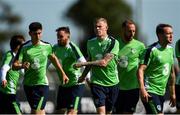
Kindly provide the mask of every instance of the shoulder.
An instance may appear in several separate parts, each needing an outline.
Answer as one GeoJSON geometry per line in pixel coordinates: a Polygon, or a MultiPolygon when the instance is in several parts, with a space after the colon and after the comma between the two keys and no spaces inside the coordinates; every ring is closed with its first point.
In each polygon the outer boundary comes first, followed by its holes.
{"type": "Polygon", "coordinates": [[[176,41],[176,44],[179,44],[180,43],[180,39],[176,41]]]}
{"type": "Polygon", "coordinates": [[[5,56],[9,56],[12,55],[12,50],[11,52],[10,50],[6,52],[5,55],[5,56]]]}
{"type": "Polygon", "coordinates": [[[72,50],[70,51],[75,51],[79,50],[79,48],[75,43],[71,42],[69,42],[69,44],[68,48],[72,50]]]}
{"type": "Polygon", "coordinates": [[[176,46],[180,46],[180,38],[177,42],[176,40],[176,46]]]}
{"type": "Polygon", "coordinates": [[[12,51],[8,50],[10,51],[8,51],[3,55],[3,59],[9,58],[14,56],[13,55],[12,51]]]}
{"type": "Polygon", "coordinates": [[[95,37],[90,39],[89,38],[88,43],[92,42],[96,42],[97,41],[97,37],[95,37]]]}
{"type": "Polygon", "coordinates": [[[58,44],[54,44],[53,47],[54,48],[58,47],[58,44]]]}
{"type": "Polygon", "coordinates": [[[97,43],[97,38],[95,37],[90,39],[87,41],[87,47],[91,46],[95,46],[93,45],[97,43]]]}
{"type": "Polygon", "coordinates": [[[70,43],[69,41],[69,45],[72,47],[78,47],[75,43],[71,41],[70,43]]]}
{"type": "Polygon", "coordinates": [[[42,47],[46,49],[51,49],[52,51],[53,48],[51,44],[47,42],[43,41],[40,41],[41,48],[42,47]]]}
{"type": "Polygon", "coordinates": [[[42,40],[41,39],[40,44],[43,45],[48,46],[52,46],[50,43],[42,40]]]}
{"type": "Polygon", "coordinates": [[[153,50],[158,48],[158,42],[156,42],[148,46],[147,50],[153,50]]]}
{"type": "Polygon", "coordinates": [[[171,45],[167,45],[167,49],[169,49],[173,51],[174,51],[174,49],[171,45]]]}
{"type": "Polygon", "coordinates": [[[146,57],[149,57],[150,53],[154,50],[156,50],[159,46],[158,47],[158,42],[156,42],[148,46],[146,50],[145,49],[145,53],[146,57]]]}
{"type": "Polygon", "coordinates": [[[119,41],[113,37],[111,36],[109,36],[110,41],[113,46],[116,46],[114,45],[119,46],[119,41]]]}
{"type": "Polygon", "coordinates": [[[33,45],[32,44],[31,40],[30,40],[26,42],[21,45],[21,47],[25,47],[33,45]]]}
{"type": "Polygon", "coordinates": [[[144,43],[136,39],[133,39],[135,43],[142,45],[144,45],[144,43]]]}

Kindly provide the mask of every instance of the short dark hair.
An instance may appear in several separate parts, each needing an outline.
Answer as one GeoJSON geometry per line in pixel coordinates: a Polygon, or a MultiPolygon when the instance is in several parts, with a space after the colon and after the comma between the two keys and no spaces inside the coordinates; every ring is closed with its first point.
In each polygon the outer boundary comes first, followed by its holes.
{"type": "Polygon", "coordinates": [[[25,40],[25,38],[21,35],[13,35],[11,38],[10,42],[10,46],[11,50],[13,50],[17,48],[17,46],[22,44],[25,40]]]}
{"type": "Polygon", "coordinates": [[[135,25],[134,21],[130,19],[125,20],[122,24],[122,28],[123,28],[130,24],[134,24],[135,25]]]}
{"type": "Polygon", "coordinates": [[[56,29],[56,32],[62,31],[66,31],[64,32],[70,34],[70,30],[68,26],[65,27],[64,25],[64,27],[60,27],[56,29]]]}
{"type": "Polygon", "coordinates": [[[29,31],[37,31],[39,29],[43,30],[42,29],[42,24],[38,22],[32,22],[29,26],[29,31]]]}
{"type": "Polygon", "coordinates": [[[172,28],[172,26],[171,25],[162,23],[163,24],[158,24],[156,28],[156,33],[157,35],[161,33],[164,33],[164,27],[168,27],[172,28]]]}

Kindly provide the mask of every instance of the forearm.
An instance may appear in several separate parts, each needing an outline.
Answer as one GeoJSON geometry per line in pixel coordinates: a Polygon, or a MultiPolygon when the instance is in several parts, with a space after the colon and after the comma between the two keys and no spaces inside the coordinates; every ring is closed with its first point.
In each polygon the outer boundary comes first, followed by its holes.
{"type": "Polygon", "coordinates": [[[140,73],[141,75],[138,76],[139,81],[139,85],[141,90],[145,90],[144,81],[144,77],[142,75],[144,74],[140,73]]]}
{"type": "Polygon", "coordinates": [[[175,95],[175,73],[174,68],[173,66],[171,72],[170,77],[169,86],[169,90],[171,95],[175,95]]]}
{"type": "Polygon", "coordinates": [[[83,62],[79,62],[74,65],[78,68],[84,66],[98,66],[100,62],[100,60],[95,60],[97,61],[93,61],[83,62]]]}
{"type": "Polygon", "coordinates": [[[138,79],[140,88],[140,90],[145,90],[144,81],[144,71],[143,67],[139,67],[137,74],[138,79]]]}
{"type": "Polygon", "coordinates": [[[90,66],[95,66],[106,67],[109,62],[114,56],[114,54],[111,54],[110,53],[106,54],[103,58],[103,59],[92,61],[84,62],[80,62],[75,64],[75,67],[90,66]]]}
{"type": "Polygon", "coordinates": [[[62,73],[62,77],[65,73],[59,61],[55,55],[52,55],[50,58],[50,59],[52,63],[58,71],[61,75],[62,73]]]}

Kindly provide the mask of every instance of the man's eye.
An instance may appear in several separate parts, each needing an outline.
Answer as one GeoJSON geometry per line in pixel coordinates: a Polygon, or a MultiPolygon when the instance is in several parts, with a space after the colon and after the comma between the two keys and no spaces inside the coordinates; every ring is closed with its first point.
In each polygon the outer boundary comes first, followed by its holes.
{"type": "Polygon", "coordinates": [[[60,35],[59,38],[63,38],[64,37],[60,35]]]}

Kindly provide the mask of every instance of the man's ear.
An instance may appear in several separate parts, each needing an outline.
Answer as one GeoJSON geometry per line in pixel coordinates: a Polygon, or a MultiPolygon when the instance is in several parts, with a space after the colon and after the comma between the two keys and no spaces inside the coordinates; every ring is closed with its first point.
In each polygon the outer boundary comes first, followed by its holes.
{"type": "Polygon", "coordinates": [[[107,31],[109,27],[107,25],[106,27],[107,31]]]}

